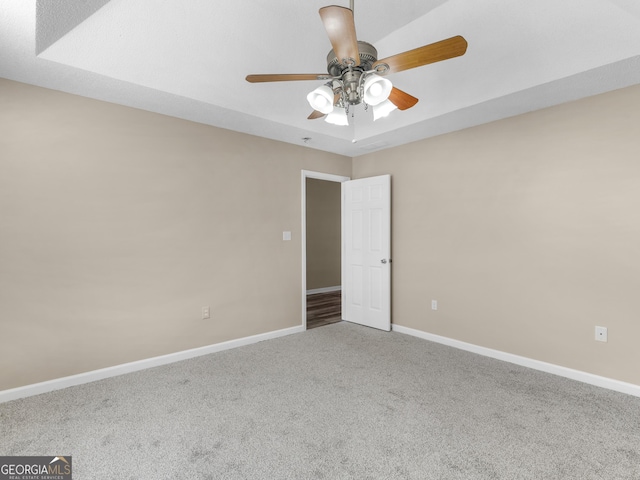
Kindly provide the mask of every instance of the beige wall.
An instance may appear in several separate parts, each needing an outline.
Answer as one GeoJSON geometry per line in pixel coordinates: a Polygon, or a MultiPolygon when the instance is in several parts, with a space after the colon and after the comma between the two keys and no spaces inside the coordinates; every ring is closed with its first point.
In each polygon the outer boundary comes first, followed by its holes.
{"type": "Polygon", "coordinates": [[[353,159],[353,178],[389,173],[392,177],[393,322],[400,325],[640,385],[640,107],[640,85],[353,159]],[[594,326],[609,327],[609,343],[594,342],[594,326]],[[439,301],[438,312],[430,310],[431,298],[439,301]]]}
{"type": "Polygon", "coordinates": [[[640,85],[630,88],[353,159],[342,157],[0,79],[0,390],[301,324],[300,169],[357,177],[388,173],[392,174],[393,214],[393,321],[397,324],[640,385],[640,325],[638,293],[640,289],[640,141],[636,140],[640,116],[640,85]],[[609,327],[609,343],[594,342],[594,325],[609,327]],[[213,319],[200,320],[200,308],[210,304],[213,319]],[[292,230],[293,241],[282,242],[282,230],[292,230]],[[431,298],[439,300],[439,311],[429,310],[431,298]]]}
{"type": "Polygon", "coordinates": [[[0,382],[0,390],[284,328],[301,325],[301,201],[300,172],[304,169],[350,176],[352,163],[348,158],[0,79],[0,382]],[[201,306],[211,305],[212,320],[201,320],[201,306]],[[282,242],[283,230],[292,230],[293,241],[282,242]]]}
{"type": "Polygon", "coordinates": [[[306,210],[307,276],[307,290],[337,286],[341,286],[341,183],[308,178],[306,178],[306,210]]]}

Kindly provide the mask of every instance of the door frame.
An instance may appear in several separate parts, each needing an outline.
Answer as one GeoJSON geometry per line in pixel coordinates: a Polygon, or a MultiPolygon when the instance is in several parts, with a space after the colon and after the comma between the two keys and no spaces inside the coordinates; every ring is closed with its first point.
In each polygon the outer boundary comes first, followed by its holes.
{"type": "MultiPolygon", "coordinates": [[[[350,177],[307,170],[301,170],[301,218],[302,264],[302,326],[305,331],[307,328],[307,303],[306,299],[307,293],[307,284],[306,280],[307,272],[307,252],[306,229],[306,205],[307,201],[306,192],[306,179],[310,178],[340,183],[351,180],[350,177]]],[[[342,223],[344,206],[341,199],[341,209],[340,214],[342,223]]],[[[341,266],[344,256],[344,244],[341,247],[341,266]]]]}

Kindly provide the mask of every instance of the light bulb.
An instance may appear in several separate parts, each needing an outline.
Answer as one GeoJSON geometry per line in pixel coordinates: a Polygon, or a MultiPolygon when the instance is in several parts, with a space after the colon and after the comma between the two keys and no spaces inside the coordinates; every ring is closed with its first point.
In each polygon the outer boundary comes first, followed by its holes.
{"type": "Polygon", "coordinates": [[[333,109],[333,99],[334,97],[332,89],[326,85],[317,88],[311,92],[307,95],[307,99],[310,105],[313,109],[318,111],[324,114],[330,113],[333,109]]]}
{"type": "Polygon", "coordinates": [[[374,121],[387,116],[394,110],[398,107],[389,100],[385,100],[385,101],[377,105],[373,106],[373,113],[374,121]]]}
{"type": "Polygon", "coordinates": [[[336,125],[341,126],[348,126],[348,119],[345,108],[339,107],[335,107],[332,112],[327,115],[325,119],[325,122],[336,125]]]}
{"type": "Polygon", "coordinates": [[[380,95],[382,93],[383,89],[380,83],[373,83],[369,89],[369,93],[373,96],[376,97],[380,95]]]}
{"type": "Polygon", "coordinates": [[[369,74],[364,82],[364,100],[368,105],[375,106],[385,101],[389,96],[393,87],[390,81],[375,74],[369,74]]]}

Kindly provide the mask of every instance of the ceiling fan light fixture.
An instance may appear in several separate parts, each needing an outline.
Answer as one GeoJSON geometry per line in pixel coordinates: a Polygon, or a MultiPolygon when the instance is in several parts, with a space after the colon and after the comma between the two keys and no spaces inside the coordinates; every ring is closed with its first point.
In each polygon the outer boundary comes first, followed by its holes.
{"type": "Polygon", "coordinates": [[[328,85],[323,85],[310,92],[307,96],[307,100],[312,108],[324,114],[329,114],[334,108],[333,104],[334,96],[333,90],[328,85]]]}
{"type": "Polygon", "coordinates": [[[335,125],[342,126],[348,126],[348,117],[345,108],[341,107],[335,107],[332,112],[327,115],[325,119],[325,122],[335,125]]]}
{"type": "Polygon", "coordinates": [[[307,95],[307,99],[314,111],[306,118],[312,120],[324,117],[329,123],[339,125],[348,125],[347,113],[350,107],[363,103],[366,111],[370,105],[374,110],[374,120],[386,116],[396,108],[403,111],[416,105],[418,99],[394,87],[384,75],[400,72],[464,55],[468,45],[466,40],[459,35],[384,58],[379,60],[377,49],[371,44],[357,39],[353,11],[353,0],[350,8],[333,5],[320,8],[319,13],[324,27],[331,43],[332,49],[327,56],[327,74],[254,74],[246,76],[246,80],[251,83],[291,81],[320,80],[327,82],[324,86],[315,89],[307,95]]]}
{"type": "Polygon", "coordinates": [[[364,82],[364,100],[368,105],[375,106],[387,100],[393,87],[391,82],[387,79],[372,73],[368,75],[364,82]]]}
{"type": "Polygon", "coordinates": [[[389,100],[385,100],[379,104],[373,106],[373,117],[374,121],[387,116],[393,111],[399,108],[389,100]]]}

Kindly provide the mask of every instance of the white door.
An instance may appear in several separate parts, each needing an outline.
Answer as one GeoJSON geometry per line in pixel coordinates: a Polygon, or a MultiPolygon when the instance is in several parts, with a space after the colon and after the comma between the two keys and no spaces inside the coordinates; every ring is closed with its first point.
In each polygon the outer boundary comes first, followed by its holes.
{"type": "Polygon", "coordinates": [[[387,331],[391,330],[390,313],[390,175],[380,176],[342,182],[343,217],[342,314],[344,320],[387,331]]]}

